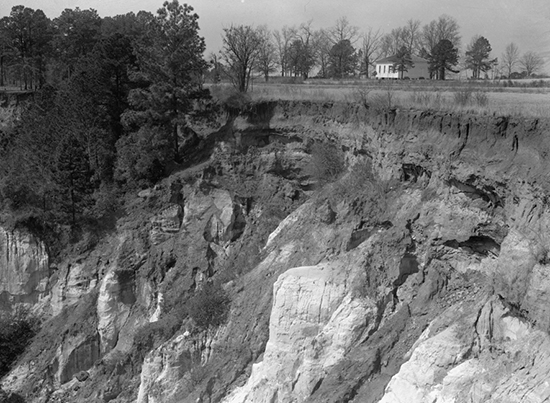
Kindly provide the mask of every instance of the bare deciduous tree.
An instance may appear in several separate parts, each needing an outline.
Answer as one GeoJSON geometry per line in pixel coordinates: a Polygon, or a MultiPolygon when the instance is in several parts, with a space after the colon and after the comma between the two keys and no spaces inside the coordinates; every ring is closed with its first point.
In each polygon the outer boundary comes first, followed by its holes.
{"type": "Polygon", "coordinates": [[[258,60],[257,67],[258,71],[263,74],[266,82],[268,81],[270,73],[276,71],[277,61],[276,48],[273,42],[273,37],[267,26],[261,26],[257,30],[261,40],[261,44],[259,50],[258,60]]]}
{"type": "Polygon", "coordinates": [[[519,61],[525,72],[527,77],[529,77],[533,74],[540,70],[544,64],[544,59],[537,53],[532,51],[528,51],[523,55],[519,61]]]}
{"type": "MultiPolygon", "coordinates": [[[[461,38],[459,32],[459,26],[457,22],[454,18],[447,15],[441,15],[437,20],[433,20],[422,28],[421,39],[420,38],[421,45],[420,56],[429,59],[431,58],[437,45],[443,40],[447,40],[452,44],[454,48],[460,49],[460,44],[461,38]]],[[[433,78],[433,74],[437,71],[430,71],[430,78],[433,78]]]]}
{"type": "Polygon", "coordinates": [[[273,35],[275,40],[279,60],[279,64],[281,68],[281,76],[285,77],[285,75],[290,73],[289,64],[289,52],[292,41],[295,39],[297,32],[297,28],[284,26],[281,31],[274,31],[273,35]]]}
{"type": "Polygon", "coordinates": [[[391,35],[387,34],[384,34],[380,39],[379,53],[379,57],[383,57],[381,58],[387,57],[395,53],[393,47],[393,43],[391,35]]]}
{"type": "Polygon", "coordinates": [[[403,30],[402,26],[394,29],[393,28],[389,35],[391,39],[391,54],[394,55],[404,46],[403,37],[403,30]]]}
{"type": "Polygon", "coordinates": [[[360,74],[364,74],[366,78],[369,78],[369,67],[374,65],[375,55],[378,51],[380,47],[382,34],[381,34],[380,30],[375,31],[370,27],[362,36],[362,44],[360,50],[361,62],[361,70],[360,74]]]}
{"type": "Polygon", "coordinates": [[[459,26],[457,22],[454,18],[447,15],[441,15],[437,20],[433,20],[422,28],[421,40],[422,46],[428,53],[431,53],[436,45],[443,40],[449,40],[455,48],[460,48],[461,38],[459,32],[459,26]]]}
{"type": "Polygon", "coordinates": [[[336,22],[335,26],[328,30],[329,36],[333,44],[333,45],[347,40],[353,45],[358,39],[359,35],[359,28],[350,24],[346,17],[340,17],[336,22]]]}
{"type": "Polygon", "coordinates": [[[506,46],[505,50],[501,58],[501,62],[507,73],[508,78],[512,74],[514,67],[518,64],[519,60],[519,50],[516,44],[512,42],[506,46]]]}
{"type": "Polygon", "coordinates": [[[321,77],[328,77],[329,71],[330,51],[333,45],[333,44],[329,37],[329,34],[326,30],[320,29],[317,34],[318,39],[317,42],[317,58],[319,67],[319,71],[318,75],[321,77]]]}
{"type": "Polygon", "coordinates": [[[394,29],[389,33],[382,36],[380,43],[380,57],[386,57],[395,55],[404,44],[403,39],[403,27],[399,27],[394,29]]]}
{"type": "Polygon", "coordinates": [[[227,65],[227,72],[230,79],[239,92],[247,92],[252,71],[255,67],[258,60],[262,40],[261,36],[256,29],[251,26],[239,25],[224,29],[223,46],[222,55],[227,65]]]}
{"type": "Polygon", "coordinates": [[[408,51],[411,55],[419,52],[421,47],[420,43],[421,35],[421,30],[420,26],[421,22],[418,20],[409,19],[406,24],[401,30],[402,41],[406,46],[408,51]]]}
{"type": "Polygon", "coordinates": [[[460,28],[457,21],[452,17],[447,15],[443,15],[438,18],[437,23],[437,30],[440,41],[444,39],[448,40],[457,48],[459,48],[461,39],[459,32],[460,28]]]}
{"type": "Polygon", "coordinates": [[[312,27],[312,22],[310,22],[301,24],[294,39],[291,44],[289,54],[289,67],[292,69],[294,76],[300,75],[305,79],[307,79],[311,70],[316,64],[317,43],[319,38],[319,31],[314,31],[312,27]]]}

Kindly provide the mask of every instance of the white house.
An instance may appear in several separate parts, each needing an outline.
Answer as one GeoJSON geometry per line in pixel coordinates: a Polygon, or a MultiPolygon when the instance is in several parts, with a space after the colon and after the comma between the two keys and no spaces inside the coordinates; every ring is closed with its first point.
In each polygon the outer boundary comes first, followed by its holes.
{"type": "MultiPolygon", "coordinates": [[[[396,55],[381,59],[375,62],[376,76],[377,79],[399,79],[399,72],[396,65],[398,62],[396,55]]],[[[403,71],[403,78],[417,79],[422,78],[428,79],[429,77],[428,60],[416,56],[412,56],[413,67],[408,67],[407,71],[403,71]]]]}

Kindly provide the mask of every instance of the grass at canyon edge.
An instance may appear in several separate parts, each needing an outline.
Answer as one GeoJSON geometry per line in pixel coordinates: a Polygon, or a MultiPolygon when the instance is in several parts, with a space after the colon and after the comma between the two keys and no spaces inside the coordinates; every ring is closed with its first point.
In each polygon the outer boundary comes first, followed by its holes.
{"type": "MultiPolygon", "coordinates": [[[[453,112],[467,112],[485,115],[544,117],[550,117],[550,79],[538,80],[511,80],[489,81],[453,80],[444,81],[416,80],[391,81],[387,80],[361,80],[339,81],[311,79],[304,82],[288,83],[279,79],[266,83],[261,79],[256,79],[250,86],[249,93],[253,100],[283,100],[365,102],[373,106],[441,110],[453,112]]],[[[220,87],[226,84],[219,84],[211,87],[220,87]]]]}

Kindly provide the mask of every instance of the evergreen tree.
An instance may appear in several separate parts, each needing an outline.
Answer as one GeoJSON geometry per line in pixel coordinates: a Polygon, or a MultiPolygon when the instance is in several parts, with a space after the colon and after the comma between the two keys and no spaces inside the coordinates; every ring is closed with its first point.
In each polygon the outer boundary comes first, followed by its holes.
{"type": "Polygon", "coordinates": [[[481,78],[481,73],[490,70],[496,61],[496,59],[490,59],[489,56],[492,49],[488,40],[482,36],[475,36],[472,40],[465,54],[467,67],[472,70],[472,76],[475,80],[481,78]]]}
{"type": "Polygon", "coordinates": [[[319,50],[319,45],[324,32],[318,31],[314,31],[311,26],[311,21],[306,24],[302,24],[296,32],[295,38],[292,42],[288,52],[288,66],[294,76],[301,76],[304,80],[308,78],[311,71],[317,62],[317,54],[319,50]]]}
{"type": "Polygon", "coordinates": [[[345,39],[337,43],[331,48],[329,61],[331,76],[335,78],[341,78],[354,74],[357,63],[357,56],[354,49],[349,40],[345,39]]]}
{"type": "Polygon", "coordinates": [[[56,161],[57,160],[55,176],[56,181],[64,193],[60,199],[62,208],[69,214],[71,223],[74,227],[77,222],[77,217],[83,213],[85,208],[91,206],[91,194],[93,190],[91,183],[92,173],[86,151],[82,143],[75,136],[68,134],[59,144],[56,161]]]}
{"type": "MultiPolygon", "coordinates": [[[[51,21],[45,15],[42,10],[34,10],[30,8],[20,5],[13,7],[9,17],[5,17],[1,25],[3,33],[3,53],[0,58],[5,58],[8,48],[11,52],[11,66],[15,73],[21,87],[26,90],[35,87],[40,87],[45,83],[46,61],[46,57],[49,53],[50,42],[52,35],[51,21]]],[[[2,65],[2,74],[4,73],[3,60],[0,64],[2,65]]]]}
{"type": "Polygon", "coordinates": [[[414,67],[414,64],[412,60],[412,57],[407,47],[403,45],[398,51],[395,56],[397,60],[394,64],[393,68],[399,72],[399,79],[403,79],[404,72],[408,71],[408,68],[414,67]]]}
{"type": "MultiPolygon", "coordinates": [[[[202,77],[208,66],[203,57],[205,46],[204,38],[199,36],[198,15],[193,12],[193,8],[187,5],[180,5],[177,0],[165,2],[154,17],[147,23],[147,32],[135,45],[138,68],[132,77],[140,83],[140,87],[130,91],[129,96],[130,109],[123,114],[122,121],[131,132],[131,136],[140,136],[139,129],[149,131],[162,138],[152,144],[159,144],[159,162],[163,167],[171,161],[180,162],[179,138],[187,132],[187,120],[195,101],[207,97],[208,93],[202,86],[202,77]],[[169,152],[163,146],[170,143],[169,152]]],[[[129,149],[122,146],[126,140],[121,143],[120,152],[129,149]]],[[[118,173],[122,172],[123,166],[119,166],[118,173]]]]}
{"type": "Polygon", "coordinates": [[[12,54],[12,49],[7,29],[8,25],[8,17],[3,17],[5,18],[0,19],[0,87],[4,86],[7,80],[6,68],[7,62],[12,54]]]}
{"type": "Polygon", "coordinates": [[[94,46],[100,38],[102,21],[96,10],[93,9],[83,10],[77,7],[74,10],[70,9],[65,9],[58,18],[53,21],[56,33],[53,44],[57,60],[58,75],[62,78],[66,78],[71,76],[78,61],[93,50],[94,46]]]}
{"type": "Polygon", "coordinates": [[[99,41],[91,54],[87,57],[82,66],[90,74],[97,74],[97,79],[91,81],[98,87],[89,87],[95,94],[96,102],[103,107],[102,112],[98,111],[108,119],[108,126],[114,137],[115,142],[122,135],[123,129],[120,119],[123,112],[129,107],[128,100],[128,94],[134,83],[129,76],[129,71],[136,69],[137,63],[133,50],[133,42],[130,36],[119,33],[115,33],[99,41]]]}
{"type": "Polygon", "coordinates": [[[445,72],[450,71],[456,73],[459,71],[452,68],[458,64],[458,49],[453,46],[452,42],[446,39],[443,39],[433,48],[432,53],[428,56],[430,72],[430,76],[434,76],[438,79],[445,80],[445,72]]]}

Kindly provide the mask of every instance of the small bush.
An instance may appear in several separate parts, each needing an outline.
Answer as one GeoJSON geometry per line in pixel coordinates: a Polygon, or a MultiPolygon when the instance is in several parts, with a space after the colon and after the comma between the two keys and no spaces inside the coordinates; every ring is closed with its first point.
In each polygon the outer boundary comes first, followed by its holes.
{"type": "Polygon", "coordinates": [[[230,301],[225,291],[219,285],[215,285],[210,283],[206,283],[203,288],[196,293],[190,300],[187,305],[189,315],[200,329],[206,329],[210,327],[216,327],[222,325],[226,320],[229,309],[230,301]]]}
{"type": "Polygon", "coordinates": [[[251,103],[251,98],[249,94],[240,92],[231,86],[215,85],[210,88],[210,90],[212,97],[218,104],[222,106],[226,113],[234,117],[247,110],[251,103]]]}
{"type": "Polygon", "coordinates": [[[361,104],[366,108],[368,109],[369,105],[369,95],[371,91],[372,90],[366,87],[360,87],[356,89],[355,90],[352,95],[352,102],[360,103],[361,104]]]}
{"type": "Polygon", "coordinates": [[[549,265],[550,263],[550,251],[547,249],[549,248],[543,248],[537,257],[538,263],[542,265],[549,265]]]}
{"type": "Polygon", "coordinates": [[[465,88],[458,91],[454,92],[453,96],[454,102],[460,106],[466,106],[470,104],[472,97],[472,90],[469,88],[465,88]]]}
{"type": "Polygon", "coordinates": [[[115,179],[121,183],[137,187],[147,187],[157,182],[165,176],[165,167],[168,161],[172,160],[174,156],[174,151],[172,141],[172,134],[167,132],[160,127],[146,126],[142,126],[139,130],[119,139],[116,144],[117,152],[118,156],[115,173],[115,179]]]}
{"type": "Polygon", "coordinates": [[[95,191],[94,195],[94,199],[95,203],[90,209],[90,213],[93,217],[102,218],[114,214],[119,207],[121,203],[119,194],[117,194],[117,190],[114,185],[107,185],[102,183],[99,188],[95,191]]]}
{"type": "Polygon", "coordinates": [[[249,94],[238,92],[234,92],[227,98],[222,101],[223,106],[228,113],[235,116],[244,111],[248,109],[251,103],[251,98],[249,94]]]}
{"type": "Polygon", "coordinates": [[[385,210],[386,206],[386,194],[391,186],[379,181],[372,170],[372,166],[370,161],[364,161],[355,164],[351,169],[352,170],[333,186],[331,199],[332,203],[336,205],[342,200],[347,200],[356,206],[359,210],[363,210],[368,216],[380,218],[385,210]]]}
{"type": "Polygon", "coordinates": [[[398,98],[394,91],[392,87],[388,87],[383,93],[375,94],[371,99],[370,105],[372,105],[375,110],[390,110],[395,108],[398,102],[398,98]]]}
{"type": "Polygon", "coordinates": [[[311,160],[306,170],[308,174],[322,184],[330,182],[335,180],[344,172],[345,168],[344,153],[334,143],[324,142],[315,142],[311,149],[311,160]]]}
{"type": "Polygon", "coordinates": [[[473,97],[474,101],[477,106],[487,106],[489,102],[487,93],[484,91],[477,91],[473,93],[473,97]]]}
{"type": "Polygon", "coordinates": [[[25,312],[19,312],[12,315],[6,315],[0,316],[0,377],[4,376],[11,370],[12,366],[28,345],[39,329],[39,321],[29,315],[25,312]]]}

